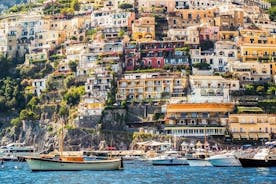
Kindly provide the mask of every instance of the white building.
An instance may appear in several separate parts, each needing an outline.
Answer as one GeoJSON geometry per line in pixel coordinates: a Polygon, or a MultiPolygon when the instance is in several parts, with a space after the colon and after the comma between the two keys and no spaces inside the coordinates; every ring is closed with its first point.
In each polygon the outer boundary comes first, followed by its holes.
{"type": "Polygon", "coordinates": [[[216,72],[225,72],[229,70],[228,63],[230,61],[238,60],[237,59],[237,49],[234,42],[233,42],[220,41],[216,42],[214,51],[201,51],[201,49],[191,51],[191,58],[192,64],[199,63],[208,63],[213,71],[216,72]]]}
{"type": "Polygon", "coordinates": [[[92,76],[88,78],[86,83],[85,84],[85,90],[87,97],[93,98],[100,102],[105,102],[106,99],[107,101],[108,92],[110,91],[111,87],[112,75],[107,72],[102,72],[104,73],[99,73],[92,76]]]}
{"type": "Polygon", "coordinates": [[[43,91],[46,90],[46,79],[33,79],[32,84],[33,89],[33,93],[37,95],[38,96],[40,96],[43,91]]]}
{"type": "Polygon", "coordinates": [[[214,102],[218,103],[222,102],[226,103],[227,102],[231,102],[230,93],[230,91],[236,91],[240,89],[240,87],[239,80],[231,79],[224,79],[223,77],[219,76],[195,76],[191,75],[190,77],[190,81],[191,93],[188,98],[188,101],[192,103],[197,103],[214,102]]]}
{"type": "Polygon", "coordinates": [[[184,29],[169,29],[167,33],[168,36],[167,37],[171,40],[183,40],[188,44],[199,44],[199,30],[197,26],[191,26],[184,29]]]}
{"type": "Polygon", "coordinates": [[[91,26],[94,27],[128,27],[129,23],[128,21],[131,16],[131,12],[122,11],[106,9],[105,10],[101,9],[101,10],[94,11],[91,16],[91,26]]]}
{"type": "Polygon", "coordinates": [[[272,64],[270,63],[251,62],[247,62],[233,61],[234,62],[229,62],[229,70],[234,76],[238,77],[241,82],[261,82],[265,81],[265,82],[269,81],[274,77],[271,75],[273,72],[272,64]]]}
{"type": "Polygon", "coordinates": [[[205,9],[210,8],[221,5],[222,4],[226,4],[231,2],[231,0],[175,0],[175,8],[178,9],[205,9]]]}

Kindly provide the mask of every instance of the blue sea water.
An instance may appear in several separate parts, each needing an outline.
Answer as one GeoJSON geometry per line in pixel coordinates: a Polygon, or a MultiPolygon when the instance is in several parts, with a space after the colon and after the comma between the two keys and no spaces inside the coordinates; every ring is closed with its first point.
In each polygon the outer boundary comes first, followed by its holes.
{"type": "Polygon", "coordinates": [[[229,183],[234,184],[252,183],[261,184],[276,184],[276,167],[272,168],[251,168],[231,167],[227,168],[205,167],[174,166],[153,166],[149,163],[141,162],[124,162],[125,169],[121,171],[91,171],[57,172],[31,172],[26,163],[10,162],[6,162],[4,168],[0,169],[0,184],[64,184],[131,184],[180,184],[184,183],[195,184],[200,183],[225,184],[229,183]]]}

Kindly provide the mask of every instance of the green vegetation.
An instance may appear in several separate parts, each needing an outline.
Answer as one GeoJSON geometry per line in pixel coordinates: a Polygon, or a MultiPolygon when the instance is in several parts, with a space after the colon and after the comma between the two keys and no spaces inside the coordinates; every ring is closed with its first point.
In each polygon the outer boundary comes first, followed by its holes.
{"type": "Polygon", "coordinates": [[[250,107],[238,106],[237,109],[238,113],[263,113],[263,110],[259,107],[250,107]]]}
{"type": "Polygon", "coordinates": [[[69,63],[69,67],[72,72],[77,72],[77,67],[78,65],[76,61],[70,61],[69,63]]]}
{"type": "Polygon", "coordinates": [[[276,99],[272,99],[270,100],[266,100],[260,101],[258,102],[258,106],[262,108],[267,113],[271,113],[275,114],[276,112],[276,99]]]}
{"type": "Polygon", "coordinates": [[[249,84],[245,85],[244,90],[245,88],[245,95],[275,95],[276,91],[276,86],[274,84],[270,83],[265,83],[263,84],[249,84]]]}
{"type": "Polygon", "coordinates": [[[123,3],[119,5],[119,8],[125,10],[132,9],[133,7],[133,5],[128,3],[123,3]]]}
{"type": "Polygon", "coordinates": [[[0,111],[4,112],[8,112],[10,110],[17,109],[21,109],[23,106],[24,108],[24,98],[21,92],[21,90],[20,81],[14,79],[10,77],[7,77],[0,79],[0,111]]]}
{"type": "Polygon", "coordinates": [[[33,3],[30,3],[26,4],[21,4],[15,5],[8,9],[7,12],[9,13],[13,13],[26,12],[31,9],[40,6],[37,4],[33,3]]]}
{"type": "Polygon", "coordinates": [[[83,96],[85,92],[84,86],[79,86],[81,87],[73,87],[69,88],[67,92],[65,93],[64,98],[64,99],[67,104],[67,105],[71,106],[75,106],[75,105],[79,104],[82,94],[83,96]]]}
{"type": "Polygon", "coordinates": [[[54,2],[55,1],[46,4],[43,10],[44,14],[57,14],[61,13],[63,15],[67,17],[73,16],[74,15],[74,11],[79,11],[80,7],[78,0],[57,0],[54,2]]]}
{"type": "Polygon", "coordinates": [[[273,21],[275,21],[276,19],[276,0],[266,0],[271,3],[271,7],[268,11],[270,19],[273,21]]]}
{"type": "Polygon", "coordinates": [[[115,78],[115,76],[113,76],[113,78],[111,82],[111,88],[108,94],[107,99],[106,105],[113,105],[116,101],[117,85],[115,78]]]}
{"type": "Polygon", "coordinates": [[[211,69],[210,64],[206,63],[196,63],[192,65],[194,67],[200,70],[207,70],[211,69]]]}
{"type": "Polygon", "coordinates": [[[23,66],[17,68],[19,71],[21,77],[25,79],[34,78],[38,79],[39,78],[43,78],[47,75],[53,72],[54,69],[53,69],[52,65],[48,62],[44,63],[42,63],[34,65],[26,66],[23,65],[23,66]]]}

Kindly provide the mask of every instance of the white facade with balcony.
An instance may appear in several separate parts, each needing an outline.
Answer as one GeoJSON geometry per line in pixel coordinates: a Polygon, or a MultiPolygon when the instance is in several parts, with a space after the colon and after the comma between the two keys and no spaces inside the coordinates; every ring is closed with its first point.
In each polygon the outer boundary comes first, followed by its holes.
{"type": "Polygon", "coordinates": [[[188,97],[188,101],[194,103],[204,103],[209,102],[224,103],[231,102],[230,93],[230,91],[236,91],[240,89],[239,80],[230,79],[230,80],[222,78],[221,76],[190,76],[190,81],[191,93],[188,97]]]}

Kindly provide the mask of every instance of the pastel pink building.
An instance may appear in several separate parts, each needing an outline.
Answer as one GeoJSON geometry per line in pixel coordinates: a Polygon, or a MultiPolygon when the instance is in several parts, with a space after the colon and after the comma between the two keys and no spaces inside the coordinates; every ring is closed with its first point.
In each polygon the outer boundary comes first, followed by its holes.
{"type": "Polygon", "coordinates": [[[144,66],[146,66],[152,68],[163,68],[164,66],[164,57],[145,57],[142,59],[144,66]]]}
{"type": "Polygon", "coordinates": [[[205,40],[218,41],[219,39],[219,27],[213,26],[208,26],[204,27],[200,27],[199,29],[200,31],[199,33],[200,37],[200,41],[205,40]]]}

